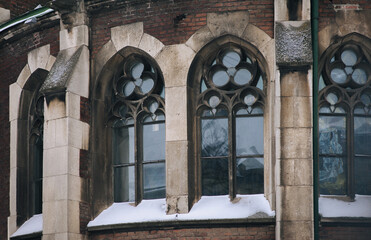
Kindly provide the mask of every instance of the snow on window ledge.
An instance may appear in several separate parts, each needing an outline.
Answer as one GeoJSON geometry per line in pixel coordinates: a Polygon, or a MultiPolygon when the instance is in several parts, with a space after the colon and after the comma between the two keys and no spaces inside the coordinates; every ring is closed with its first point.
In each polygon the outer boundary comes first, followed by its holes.
{"type": "Polygon", "coordinates": [[[34,215],[24,223],[20,226],[20,227],[12,236],[11,234],[11,238],[13,238],[21,236],[29,235],[37,233],[41,233],[43,229],[43,219],[42,214],[36,214],[38,215],[34,215]]]}
{"type": "Polygon", "coordinates": [[[351,202],[341,200],[333,198],[330,196],[321,196],[319,199],[319,213],[323,216],[321,217],[330,218],[352,217],[357,218],[371,218],[371,196],[360,195],[356,195],[355,201],[351,202]]]}
{"type": "Polygon", "coordinates": [[[262,193],[255,195],[238,195],[236,201],[231,202],[228,196],[203,196],[192,208],[188,214],[180,214],[166,215],[166,199],[144,200],[136,207],[131,203],[114,203],[108,208],[101,213],[93,220],[88,223],[88,228],[92,228],[100,226],[136,223],[153,222],[185,221],[196,220],[214,220],[227,219],[260,218],[274,218],[276,212],[271,210],[269,203],[262,193]]]}

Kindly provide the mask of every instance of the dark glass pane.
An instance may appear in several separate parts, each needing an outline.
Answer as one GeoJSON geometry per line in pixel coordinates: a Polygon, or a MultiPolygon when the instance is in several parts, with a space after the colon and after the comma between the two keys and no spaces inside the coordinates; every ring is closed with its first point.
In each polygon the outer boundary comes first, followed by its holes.
{"type": "Polygon", "coordinates": [[[237,156],[256,155],[262,155],[264,152],[264,140],[263,135],[264,137],[263,122],[263,116],[258,116],[254,117],[236,117],[236,152],[237,156]]]}
{"type": "Polygon", "coordinates": [[[114,201],[117,202],[126,202],[130,201],[131,202],[135,200],[135,170],[134,166],[130,166],[128,167],[120,167],[114,168],[114,201]]]}
{"type": "Polygon", "coordinates": [[[35,182],[34,183],[34,202],[34,214],[41,214],[42,212],[42,180],[40,180],[35,182]]]}
{"type": "Polygon", "coordinates": [[[123,164],[134,163],[134,127],[132,126],[130,127],[114,128],[113,131],[112,152],[113,156],[113,163],[116,164],[123,164]]]}
{"type": "Polygon", "coordinates": [[[164,160],[165,158],[165,123],[152,123],[154,124],[143,125],[143,161],[164,160]]]}
{"type": "Polygon", "coordinates": [[[358,117],[354,117],[354,142],[355,154],[371,154],[371,117],[360,117],[356,116],[358,117]]]}
{"type": "Polygon", "coordinates": [[[237,194],[258,194],[264,192],[264,158],[238,158],[236,162],[237,166],[236,167],[236,178],[237,194]]]}
{"type": "Polygon", "coordinates": [[[165,188],[166,184],[165,177],[165,164],[166,163],[163,162],[159,163],[143,164],[143,194],[144,194],[143,198],[146,199],[150,199],[165,198],[166,196],[166,192],[165,188]]]}
{"type": "Polygon", "coordinates": [[[319,116],[319,154],[346,154],[346,121],[344,116],[319,116]]]}
{"type": "Polygon", "coordinates": [[[346,174],[346,158],[332,157],[320,157],[319,162],[319,169],[320,169],[319,173],[320,193],[327,195],[346,195],[346,181],[347,183],[346,174]]]}
{"type": "Polygon", "coordinates": [[[227,157],[222,159],[202,159],[202,195],[224,195],[228,194],[228,161],[227,157]]]}
{"type": "Polygon", "coordinates": [[[220,118],[218,119],[202,119],[201,122],[202,150],[202,157],[221,156],[228,156],[228,118],[220,118]]]}
{"type": "Polygon", "coordinates": [[[43,166],[43,142],[41,137],[38,137],[35,142],[33,146],[33,184],[34,190],[33,188],[34,200],[34,214],[38,214],[42,213],[42,188],[43,166]]]}
{"type": "Polygon", "coordinates": [[[357,157],[355,158],[354,169],[355,189],[355,193],[357,194],[364,195],[371,195],[371,157],[357,157]]]}

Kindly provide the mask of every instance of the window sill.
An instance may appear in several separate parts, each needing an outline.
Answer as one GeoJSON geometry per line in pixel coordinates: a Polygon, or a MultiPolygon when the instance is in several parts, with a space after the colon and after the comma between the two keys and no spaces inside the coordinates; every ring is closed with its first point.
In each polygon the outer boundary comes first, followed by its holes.
{"type": "Polygon", "coordinates": [[[371,196],[361,195],[356,195],[354,201],[349,201],[349,198],[340,199],[339,197],[335,196],[321,196],[319,199],[319,212],[324,220],[328,218],[333,219],[331,218],[338,219],[342,218],[349,219],[354,219],[359,218],[361,219],[366,218],[371,218],[371,196]]]}
{"type": "Polygon", "coordinates": [[[257,195],[241,195],[237,196],[237,201],[230,202],[229,196],[204,196],[194,205],[189,213],[185,214],[180,214],[166,215],[166,199],[144,200],[136,207],[129,203],[115,203],[104,211],[88,224],[88,231],[97,231],[115,229],[133,229],[137,228],[141,229],[162,228],[197,227],[204,225],[211,225],[222,226],[240,224],[274,224],[275,220],[275,212],[271,210],[268,202],[262,194],[257,195]]]}
{"type": "Polygon", "coordinates": [[[38,215],[34,215],[19,227],[17,231],[13,233],[10,239],[25,239],[38,237],[42,235],[43,225],[43,221],[42,214],[36,214],[38,215]]]}

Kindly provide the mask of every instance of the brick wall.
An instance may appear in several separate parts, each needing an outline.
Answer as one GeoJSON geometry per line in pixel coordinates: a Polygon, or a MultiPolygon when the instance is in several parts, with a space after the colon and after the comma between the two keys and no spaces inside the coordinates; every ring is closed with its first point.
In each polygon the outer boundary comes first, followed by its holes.
{"type": "Polygon", "coordinates": [[[371,9],[371,1],[369,0],[319,0],[319,31],[320,31],[334,21],[335,21],[335,15],[334,4],[359,4],[359,8],[362,9],[371,9]]]}
{"type": "Polygon", "coordinates": [[[120,232],[102,233],[90,233],[90,240],[119,240],[148,239],[173,240],[199,240],[203,239],[208,240],[231,240],[229,239],[240,240],[256,239],[263,240],[271,240],[275,239],[275,226],[271,225],[272,226],[258,226],[240,227],[218,228],[207,228],[164,230],[158,230],[140,231],[128,232],[124,231],[120,232]]]}
{"type": "Polygon", "coordinates": [[[371,223],[367,226],[335,226],[324,226],[320,228],[320,239],[333,240],[369,240],[371,237],[371,223]]]}
{"type": "Polygon", "coordinates": [[[0,239],[6,239],[7,233],[7,218],[9,215],[9,183],[10,161],[10,135],[9,112],[9,85],[15,82],[24,66],[27,64],[27,53],[36,48],[50,43],[51,47],[51,54],[56,56],[59,50],[59,24],[57,26],[27,35],[16,41],[9,44],[0,46],[0,130],[0,209],[0,239]]]}
{"type": "Polygon", "coordinates": [[[44,7],[45,3],[49,2],[49,0],[21,0],[23,1],[17,0],[0,0],[0,7],[10,10],[11,18],[13,18],[22,14],[33,9],[39,4],[43,5],[44,7]]]}
{"type": "Polygon", "coordinates": [[[248,0],[244,1],[238,0],[226,0],[222,1],[210,0],[191,0],[175,1],[171,0],[143,1],[136,0],[116,7],[109,11],[102,9],[93,15],[91,20],[92,28],[92,56],[93,58],[100,49],[110,38],[110,28],[117,26],[135,22],[144,22],[144,32],[145,32],[157,38],[166,45],[183,43],[197,30],[206,24],[206,14],[212,12],[219,12],[243,10],[248,10],[250,14],[250,22],[264,31],[271,37],[273,37],[274,14],[274,0],[263,1],[259,0],[248,0]],[[178,16],[179,22],[173,22],[178,16]]]}

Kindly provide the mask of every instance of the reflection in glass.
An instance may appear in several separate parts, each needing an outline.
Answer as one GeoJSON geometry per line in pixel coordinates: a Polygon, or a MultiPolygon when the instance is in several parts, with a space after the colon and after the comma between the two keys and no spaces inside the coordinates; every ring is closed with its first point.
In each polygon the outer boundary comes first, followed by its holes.
{"type": "Polygon", "coordinates": [[[365,195],[371,195],[371,157],[369,156],[367,157],[357,157],[356,156],[354,165],[355,185],[355,192],[356,194],[365,195]]]}
{"type": "Polygon", "coordinates": [[[112,145],[113,163],[116,164],[123,164],[134,163],[134,126],[129,126],[131,127],[113,128],[113,138],[112,145]]]}
{"type": "Polygon", "coordinates": [[[337,103],[339,98],[338,97],[336,94],[331,92],[332,93],[327,94],[326,99],[331,105],[333,105],[337,103]]]}
{"type": "Polygon", "coordinates": [[[224,156],[228,156],[228,118],[216,118],[214,119],[201,119],[201,132],[202,152],[201,156],[203,157],[224,156]]]}
{"type": "Polygon", "coordinates": [[[165,158],[165,123],[152,123],[154,124],[149,124],[143,125],[143,161],[164,160],[165,158]]]}
{"type": "Polygon", "coordinates": [[[214,108],[218,105],[220,101],[219,97],[215,96],[211,96],[209,100],[209,103],[210,107],[214,108]]]}
{"type": "Polygon", "coordinates": [[[43,167],[43,141],[41,137],[37,137],[37,138],[33,147],[33,176],[34,198],[34,214],[38,214],[42,213],[42,189],[43,167]]]}
{"type": "Polygon", "coordinates": [[[164,162],[159,163],[143,164],[143,194],[144,194],[143,198],[146,199],[150,199],[165,198],[166,194],[165,185],[166,185],[165,178],[165,162],[164,162]]]}
{"type": "Polygon", "coordinates": [[[139,76],[141,76],[144,69],[144,67],[143,63],[137,63],[132,67],[131,72],[131,76],[132,74],[133,78],[137,79],[141,77],[139,76]]]}
{"type": "Polygon", "coordinates": [[[135,84],[131,81],[129,81],[124,85],[123,90],[124,96],[128,96],[130,95],[134,92],[135,86],[135,84]]]}
{"type": "Polygon", "coordinates": [[[367,94],[362,94],[360,98],[363,104],[367,106],[368,105],[371,103],[370,96],[367,94]]]}
{"type": "Polygon", "coordinates": [[[114,201],[117,202],[131,202],[135,201],[135,170],[134,166],[129,166],[127,167],[120,167],[114,168],[114,201]]]}
{"type": "Polygon", "coordinates": [[[252,78],[252,76],[249,70],[245,69],[241,69],[239,70],[238,70],[234,78],[234,80],[237,84],[241,85],[245,85],[245,84],[249,83],[252,78]]]}
{"type": "Polygon", "coordinates": [[[346,153],[346,121],[344,116],[320,116],[319,121],[319,149],[320,154],[337,154],[341,155],[346,153]]]}
{"type": "Polygon", "coordinates": [[[331,76],[332,80],[336,82],[337,83],[342,84],[340,83],[345,83],[345,82],[347,78],[347,76],[343,69],[336,68],[331,71],[331,76]]]}
{"type": "Polygon", "coordinates": [[[247,94],[244,98],[244,101],[246,105],[251,105],[256,101],[256,97],[255,96],[251,94],[247,94]]]}
{"type": "Polygon", "coordinates": [[[228,68],[232,67],[236,67],[239,63],[241,59],[240,60],[240,56],[237,53],[233,51],[228,51],[223,57],[222,61],[225,67],[226,66],[228,68]]]}
{"type": "Polygon", "coordinates": [[[328,195],[346,195],[346,158],[336,157],[321,157],[320,155],[319,162],[319,173],[320,193],[328,195]]]}
{"type": "Polygon", "coordinates": [[[263,155],[264,151],[263,131],[263,116],[255,116],[251,117],[236,117],[236,152],[237,156],[259,155],[263,155]]]}
{"type": "Polygon", "coordinates": [[[236,170],[236,176],[237,194],[258,194],[264,192],[264,158],[237,158],[236,165],[237,163],[236,170]]]}
{"type": "Polygon", "coordinates": [[[366,83],[367,79],[367,75],[365,71],[362,69],[358,68],[356,69],[355,69],[352,75],[352,79],[357,83],[362,85],[366,83]]]}
{"type": "Polygon", "coordinates": [[[323,79],[322,75],[320,75],[319,82],[318,90],[320,91],[326,86],[323,79]]]}
{"type": "Polygon", "coordinates": [[[357,60],[357,56],[355,52],[351,50],[346,50],[342,52],[341,57],[341,58],[343,62],[346,66],[352,66],[356,64],[357,60]]]}
{"type": "Polygon", "coordinates": [[[202,162],[202,195],[224,195],[228,194],[228,158],[215,158],[213,159],[202,159],[201,164],[202,162]]]}
{"type": "Polygon", "coordinates": [[[354,146],[355,150],[354,151],[356,155],[359,154],[366,154],[371,155],[371,117],[363,117],[357,116],[355,117],[354,118],[354,146]]]}
{"type": "Polygon", "coordinates": [[[146,94],[146,93],[150,92],[150,91],[153,87],[154,86],[154,82],[152,78],[147,77],[146,76],[143,80],[141,87],[141,89],[142,93],[146,94]]]}
{"type": "Polygon", "coordinates": [[[229,77],[226,71],[222,70],[218,70],[220,71],[216,71],[213,75],[212,79],[213,83],[217,86],[222,86],[224,85],[229,81],[229,77]]]}

